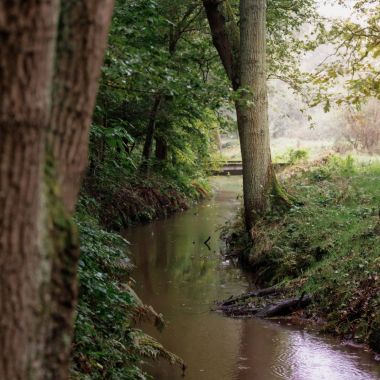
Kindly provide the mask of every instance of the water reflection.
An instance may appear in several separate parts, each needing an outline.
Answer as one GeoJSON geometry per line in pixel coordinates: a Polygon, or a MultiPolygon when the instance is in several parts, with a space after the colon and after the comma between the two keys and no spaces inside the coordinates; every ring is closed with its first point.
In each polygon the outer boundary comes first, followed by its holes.
{"type": "MultiPolygon", "coordinates": [[[[247,288],[247,282],[235,268],[223,265],[219,252],[223,247],[215,227],[234,215],[240,203],[236,197],[242,182],[236,177],[215,179],[222,189],[214,200],[198,206],[182,214],[144,226],[129,229],[126,234],[132,245],[132,249],[138,268],[134,275],[139,286],[137,290],[142,299],[164,315],[167,322],[166,328],[161,335],[149,326],[143,328],[156,337],[168,348],[183,357],[189,366],[185,379],[192,380],[312,380],[316,379],[369,380],[380,379],[380,368],[367,354],[343,347],[333,340],[262,321],[229,319],[209,311],[214,301],[243,291],[247,288]],[[210,236],[210,251],[203,243],[210,236]]],[[[177,380],[182,379],[180,370],[160,362],[149,365],[148,370],[157,380],[177,380]]]]}
{"type": "Polygon", "coordinates": [[[369,355],[364,352],[343,347],[337,340],[296,329],[277,325],[273,323],[256,320],[245,320],[241,332],[241,339],[239,357],[233,379],[240,380],[261,380],[265,379],[302,380],[375,380],[380,378],[380,367],[372,361],[369,355]]]}

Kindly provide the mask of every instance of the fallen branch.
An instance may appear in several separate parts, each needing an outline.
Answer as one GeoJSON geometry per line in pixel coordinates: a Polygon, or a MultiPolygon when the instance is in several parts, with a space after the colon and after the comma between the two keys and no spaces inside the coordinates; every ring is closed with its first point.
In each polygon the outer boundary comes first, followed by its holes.
{"type": "Polygon", "coordinates": [[[304,308],[311,304],[313,298],[309,295],[304,294],[299,298],[294,298],[280,301],[262,308],[257,307],[254,303],[242,304],[236,303],[239,301],[243,301],[251,297],[264,297],[264,296],[277,294],[281,291],[273,287],[273,288],[262,289],[257,291],[246,294],[242,296],[230,299],[218,305],[217,309],[225,314],[225,315],[234,317],[253,316],[260,318],[269,318],[289,315],[296,311],[304,308]]]}
{"type": "Polygon", "coordinates": [[[208,245],[208,243],[211,239],[211,236],[209,236],[204,242],[205,245],[208,245]]]}
{"type": "Polygon", "coordinates": [[[225,306],[232,305],[232,304],[240,302],[253,297],[261,297],[271,295],[276,295],[281,293],[282,291],[276,287],[269,287],[271,288],[259,289],[251,292],[235,297],[229,299],[223,302],[222,302],[220,306],[225,306]]]}
{"type": "Polygon", "coordinates": [[[242,317],[255,316],[260,310],[259,308],[252,306],[248,304],[249,305],[243,305],[223,306],[219,306],[218,309],[219,311],[223,312],[224,315],[231,317],[242,317]]]}
{"type": "Polygon", "coordinates": [[[291,314],[296,311],[304,308],[311,304],[312,300],[311,296],[307,295],[304,295],[299,298],[295,298],[282,301],[273,305],[269,305],[257,313],[255,317],[262,318],[269,318],[279,316],[283,316],[291,314]]]}
{"type": "Polygon", "coordinates": [[[211,248],[208,243],[211,239],[211,236],[209,236],[204,242],[204,243],[211,252],[211,248]]]}

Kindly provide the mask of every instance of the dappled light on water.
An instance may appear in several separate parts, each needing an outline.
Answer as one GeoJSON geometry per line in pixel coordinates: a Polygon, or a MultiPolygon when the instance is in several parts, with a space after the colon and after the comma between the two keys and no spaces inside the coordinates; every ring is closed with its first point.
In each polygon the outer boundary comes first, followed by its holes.
{"type": "Polygon", "coordinates": [[[240,353],[233,379],[240,380],[260,380],[264,379],[303,380],[375,380],[380,378],[380,369],[371,359],[367,353],[343,346],[337,340],[303,331],[299,329],[258,320],[244,320],[242,326],[240,340],[240,353]]]}

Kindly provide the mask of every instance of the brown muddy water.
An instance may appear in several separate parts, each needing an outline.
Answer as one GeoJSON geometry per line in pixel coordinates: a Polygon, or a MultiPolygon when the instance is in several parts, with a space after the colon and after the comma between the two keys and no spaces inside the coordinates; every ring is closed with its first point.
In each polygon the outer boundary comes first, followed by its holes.
{"type": "MultiPolygon", "coordinates": [[[[137,267],[134,276],[137,282],[137,292],[145,303],[151,305],[166,318],[166,327],[162,334],[147,326],[142,326],[146,331],[158,339],[164,346],[184,359],[188,366],[185,376],[187,380],[369,380],[380,379],[380,364],[374,361],[369,353],[341,345],[339,341],[332,338],[269,322],[253,319],[239,320],[227,318],[217,313],[210,311],[215,301],[243,292],[249,287],[249,282],[240,271],[221,259],[220,250],[225,248],[219,238],[218,227],[233,216],[240,204],[241,177],[219,177],[212,180],[218,190],[214,198],[180,214],[147,225],[130,228],[126,232],[137,267]],[[202,243],[210,236],[209,249],[202,243]]],[[[158,380],[182,380],[182,370],[160,361],[147,364],[146,371],[158,380]]]]}

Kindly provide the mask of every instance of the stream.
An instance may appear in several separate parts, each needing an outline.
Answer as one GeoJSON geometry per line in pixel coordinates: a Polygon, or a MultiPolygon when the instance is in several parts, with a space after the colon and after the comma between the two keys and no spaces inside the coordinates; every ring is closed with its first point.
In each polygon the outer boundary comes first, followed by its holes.
{"type": "MultiPolygon", "coordinates": [[[[241,202],[237,195],[241,193],[241,177],[219,177],[212,180],[217,189],[213,198],[177,215],[145,225],[127,229],[125,235],[131,244],[131,250],[137,267],[133,276],[137,283],[136,291],[144,302],[165,316],[166,327],[162,333],[149,326],[143,326],[144,331],[157,338],[166,348],[182,357],[187,364],[185,379],[190,380],[345,380],[371,380],[380,379],[380,366],[368,352],[343,345],[336,339],[315,333],[307,332],[300,328],[254,319],[231,319],[211,311],[214,302],[246,291],[250,283],[242,272],[222,260],[220,252],[225,246],[220,240],[217,228],[234,215],[241,202]],[[210,235],[209,248],[203,243],[210,235]]],[[[157,380],[183,380],[181,369],[161,361],[149,363],[145,370],[157,380]]]]}

